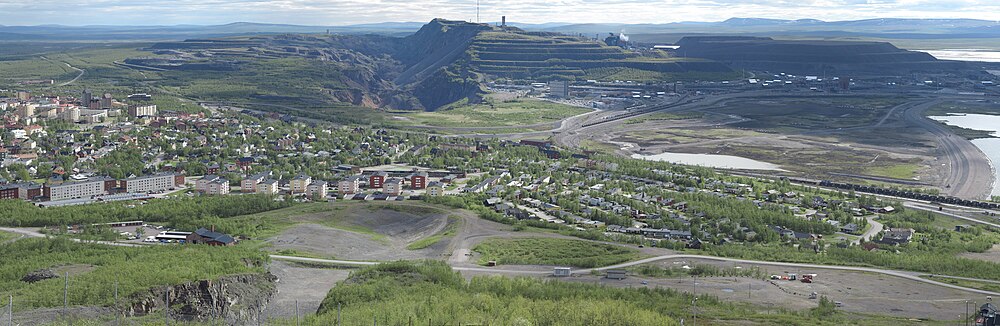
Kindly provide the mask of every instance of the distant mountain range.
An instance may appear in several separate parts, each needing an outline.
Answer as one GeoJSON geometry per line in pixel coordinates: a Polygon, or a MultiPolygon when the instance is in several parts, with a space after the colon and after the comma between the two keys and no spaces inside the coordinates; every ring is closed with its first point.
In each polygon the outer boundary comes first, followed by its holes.
{"type": "MultiPolygon", "coordinates": [[[[902,38],[1000,38],[1000,22],[994,21],[967,19],[905,19],[893,18],[844,21],[824,21],[812,19],[785,20],[757,18],[732,18],[721,22],[682,22],[658,24],[606,24],[554,23],[532,24],[511,22],[507,24],[531,31],[559,32],[568,34],[603,35],[608,33],[645,34],[676,34],[783,35],[813,37],[837,37],[848,36],[902,38]]],[[[126,41],[149,40],[171,40],[202,37],[217,37],[256,34],[306,33],[377,34],[403,36],[416,32],[425,23],[419,22],[391,22],[338,26],[315,26],[238,22],[223,25],[125,26],[100,25],[96,26],[74,26],[52,25],[24,26],[0,26],[0,40],[37,41],[81,41],[112,40],[126,41]]]]}

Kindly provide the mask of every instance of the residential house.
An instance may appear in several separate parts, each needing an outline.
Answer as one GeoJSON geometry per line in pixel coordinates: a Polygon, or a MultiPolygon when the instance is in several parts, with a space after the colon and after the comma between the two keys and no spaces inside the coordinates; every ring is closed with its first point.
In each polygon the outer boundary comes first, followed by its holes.
{"type": "Polygon", "coordinates": [[[885,244],[892,245],[899,245],[909,243],[913,236],[915,232],[915,230],[911,228],[891,228],[884,233],[882,238],[878,242],[885,244]]]}

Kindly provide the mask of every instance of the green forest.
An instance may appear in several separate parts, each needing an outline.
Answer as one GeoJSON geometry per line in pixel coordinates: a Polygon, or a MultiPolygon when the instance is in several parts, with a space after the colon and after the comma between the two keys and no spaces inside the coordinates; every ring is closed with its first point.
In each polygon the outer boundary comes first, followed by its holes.
{"type": "Polygon", "coordinates": [[[0,201],[0,211],[7,212],[0,217],[0,225],[18,227],[38,227],[101,223],[120,221],[141,221],[162,223],[178,229],[189,230],[214,225],[218,231],[238,235],[253,236],[268,223],[269,219],[259,219],[247,220],[251,217],[230,218],[293,206],[293,201],[277,200],[272,196],[260,195],[246,195],[244,196],[211,196],[181,197],[169,199],[156,199],[145,202],[98,203],[78,206],[39,208],[27,202],[10,200],[0,201]]]}

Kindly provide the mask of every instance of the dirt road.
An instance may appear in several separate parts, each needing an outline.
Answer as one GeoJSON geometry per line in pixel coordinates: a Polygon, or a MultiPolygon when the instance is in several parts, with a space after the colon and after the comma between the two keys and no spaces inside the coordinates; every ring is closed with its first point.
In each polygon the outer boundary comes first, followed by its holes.
{"type": "Polygon", "coordinates": [[[937,122],[924,117],[923,113],[928,109],[943,102],[939,99],[906,108],[903,114],[904,119],[909,123],[925,129],[932,133],[937,138],[939,156],[945,159],[948,163],[943,168],[944,180],[943,193],[957,197],[967,199],[982,199],[986,198],[993,183],[994,175],[988,158],[974,145],[968,140],[953,133],[946,127],[937,122]]]}

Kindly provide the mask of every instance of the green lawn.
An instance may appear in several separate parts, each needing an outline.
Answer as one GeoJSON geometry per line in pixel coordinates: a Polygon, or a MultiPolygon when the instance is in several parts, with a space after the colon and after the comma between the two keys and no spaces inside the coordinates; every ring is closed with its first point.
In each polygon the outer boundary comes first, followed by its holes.
{"type": "Polygon", "coordinates": [[[484,264],[488,261],[495,261],[499,264],[550,265],[561,265],[588,268],[612,265],[633,260],[639,257],[638,251],[620,246],[580,240],[540,238],[519,238],[515,239],[489,239],[476,246],[473,250],[481,254],[480,264],[484,264]]]}
{"type": "Polygon", "coordinates": [[[868,175],[904,180],[912,180],[916,175],[921,166],[917,164],[896,164],[894,165],[871,167],[866,170],[868,175]]]}
{"type": "Polygon", "coordinates": [[[18,235],[12,233],[0,231],[0,243],[2,243],[12,239],[19,237],[18,235]]]}
{"type": "Polygon", "coordinates": [[[403,119],[394,119],[393,124],[404,125],[423,125],[441,127],[504,127],[530,125],[542,123],[555,122],[572,116],[590,112],[590,109],[556,103],[535,99],[522,98],[503,101],[499,100],[488,100],[494,103],[492,108],[490,104],[458,105],[451,107],[446,107],[434,112],[401,113],[395,114],[403,119]]]}

